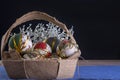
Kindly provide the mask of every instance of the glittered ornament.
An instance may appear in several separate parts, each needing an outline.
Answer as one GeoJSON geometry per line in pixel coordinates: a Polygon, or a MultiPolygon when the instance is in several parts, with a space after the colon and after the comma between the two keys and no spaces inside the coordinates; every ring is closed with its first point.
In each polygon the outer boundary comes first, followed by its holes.
{"type": "Polygon", "coordinates": [[[53,53],[57,53],[56,52],[57,47],[60,42],[60,40],[56,37],[51,37],[45,40],[45,42],[51,46],[52,50],[53,53]]]}
{"type": "Polygon", "coordinates": [[[41,55],[36,51],[32,51],[29,53],[27,53],[23,55],[24,60],[25,59],[32,60],[36,60],[41,58],[41,55]]]}
{"type": "Polygon", "coordinates": [[[39,42],[35,45],[34,50],[38,52],[39,52],[39,54],[43,56],[48,58],[49,57],[50,57],[52,52],[51,48],[47,43],[43,42],[39,42]]]}
{"type": "Polygon", "coordinates": [[[29,37],[29,36],[22,34],[18,33],[20,34],[16,34],[11,37],[9,41],[9,45],[8,43],[10,49],[15,49],[17,52],[22,53],[20,52],[25,52],[31,50],[32,46],[32,42],[29,37]]]}
{"type": "Polygon", "coordinates": [[[78,45],[73,43],[69,40],[62,40],[58,46],[57,49],[57,53],[60,57],[64,58],[68,57],[72,55],[77,51],[78,51],[78,45]]]}

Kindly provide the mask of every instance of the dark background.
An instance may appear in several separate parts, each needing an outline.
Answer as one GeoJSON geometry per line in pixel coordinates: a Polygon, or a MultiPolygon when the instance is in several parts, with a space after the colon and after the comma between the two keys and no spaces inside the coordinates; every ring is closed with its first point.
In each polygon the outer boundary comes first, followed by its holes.
{"type": "Polygon", "coordinates": [[[5,0],[1,2],[0,3],[0,39],[2,36],[14,21],[21,16],[26,13],[31,11],[36,10],[48,13],[50,15],[55,17],[60,21],[64,23],[69,27],[74,26],[74,30],[75,32],[74,36],[78,43],[82,53],[82,56],[86,59],[120,59],[120,15],[119,9],[120,11],[119,3],[115,2],[115,3],[110,0],[103,0],[105,1],[99,0],[101,1],[95,0],[51,0],[7,0],[9,1],[5,0]]]}

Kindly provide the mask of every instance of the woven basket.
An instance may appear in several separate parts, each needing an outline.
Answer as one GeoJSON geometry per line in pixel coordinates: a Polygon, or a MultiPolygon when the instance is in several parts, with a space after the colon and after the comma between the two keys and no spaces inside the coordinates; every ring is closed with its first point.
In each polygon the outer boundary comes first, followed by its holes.
{"type": "Polygon", "coordinates": [[[31,12],[30,12],[24,15],[18,19],[16,21],[7,31],[3,36],[2,38],[1,45],[1,55],[3,64],[7,72],[9,77],[11,78],[18,79],[39,79],[43,80],[50,79],[58,79],[71,78],[75,75],[74,74],[76,67],[78,59],[78,57],[79,57],[81,53],[80,50],[73,55],[66,59],[53,59],[37,60],[14,60],[10,58],[9,54],[11,54],[15,52],[13,51],[6,51],[4,50],[6,45],[8,41],[9,36],[12,30],[19,25],[25,22],[32,20],[44,20],[52,23],[59,26],[60,27],[64,30],[65,30],[66,33],[69,34],[71,39],[73,43],[77,43],[76,42],[74,38],[68,30],[65,24],[62,23],[57,20],[53,17],[48,15],[48,14],[41,12],[37,11],[33,11],[31,12]]]}

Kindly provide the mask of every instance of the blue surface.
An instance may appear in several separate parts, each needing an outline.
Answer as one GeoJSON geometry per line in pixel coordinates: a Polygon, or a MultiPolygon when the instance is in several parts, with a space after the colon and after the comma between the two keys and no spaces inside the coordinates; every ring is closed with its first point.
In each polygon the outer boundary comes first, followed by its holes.
{"type": "MultiPolygon", "coordinates": [[[[66,79],[69,80],[120,80],[120,65],[118,66],[81,66],[79,67],[77,66],[75,74],[73,78],[71,79],[66,79]]],[[[7,74],[3,66],[0,66],[0,80],[3,79],[7,79],[8,80],[9,78],[7,75],[7,74]]]]}
{"type": "Polygon", "coordinates": [[[74,78],[77,79],[81,79],[79,78],[84,79],[89,79],[87,80],[92,79],[96,79],[100,80],[104,79],[109,80],[107,79],[114,80],[120,80],[120,65],[118,66],[83,66],[77,67],[74,78]]]}

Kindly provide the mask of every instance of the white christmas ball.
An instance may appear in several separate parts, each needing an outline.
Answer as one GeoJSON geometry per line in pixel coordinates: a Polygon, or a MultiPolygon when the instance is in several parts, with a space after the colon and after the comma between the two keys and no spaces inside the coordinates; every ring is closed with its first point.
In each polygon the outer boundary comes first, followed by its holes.
{"type": "Polygon", "coordinates": [[[65,54],[67,57],[72,55],[77,51],[79,50],[73,45],[72,45],[71,49],[70,47],[66,47],[64,50],[63,48],[61,52],[65,54]]]}
{"type": "Polygon", "coordinates": [[[57,48],[57,52],[58,56],[63,57],[61,58],[65,58],[68,57],[72,55],[77,51],[78,51],[78,49],[77,44],[73,44],[71,41],[67,40],[63,40],[63,42],[62,40],[57,48]]]}

